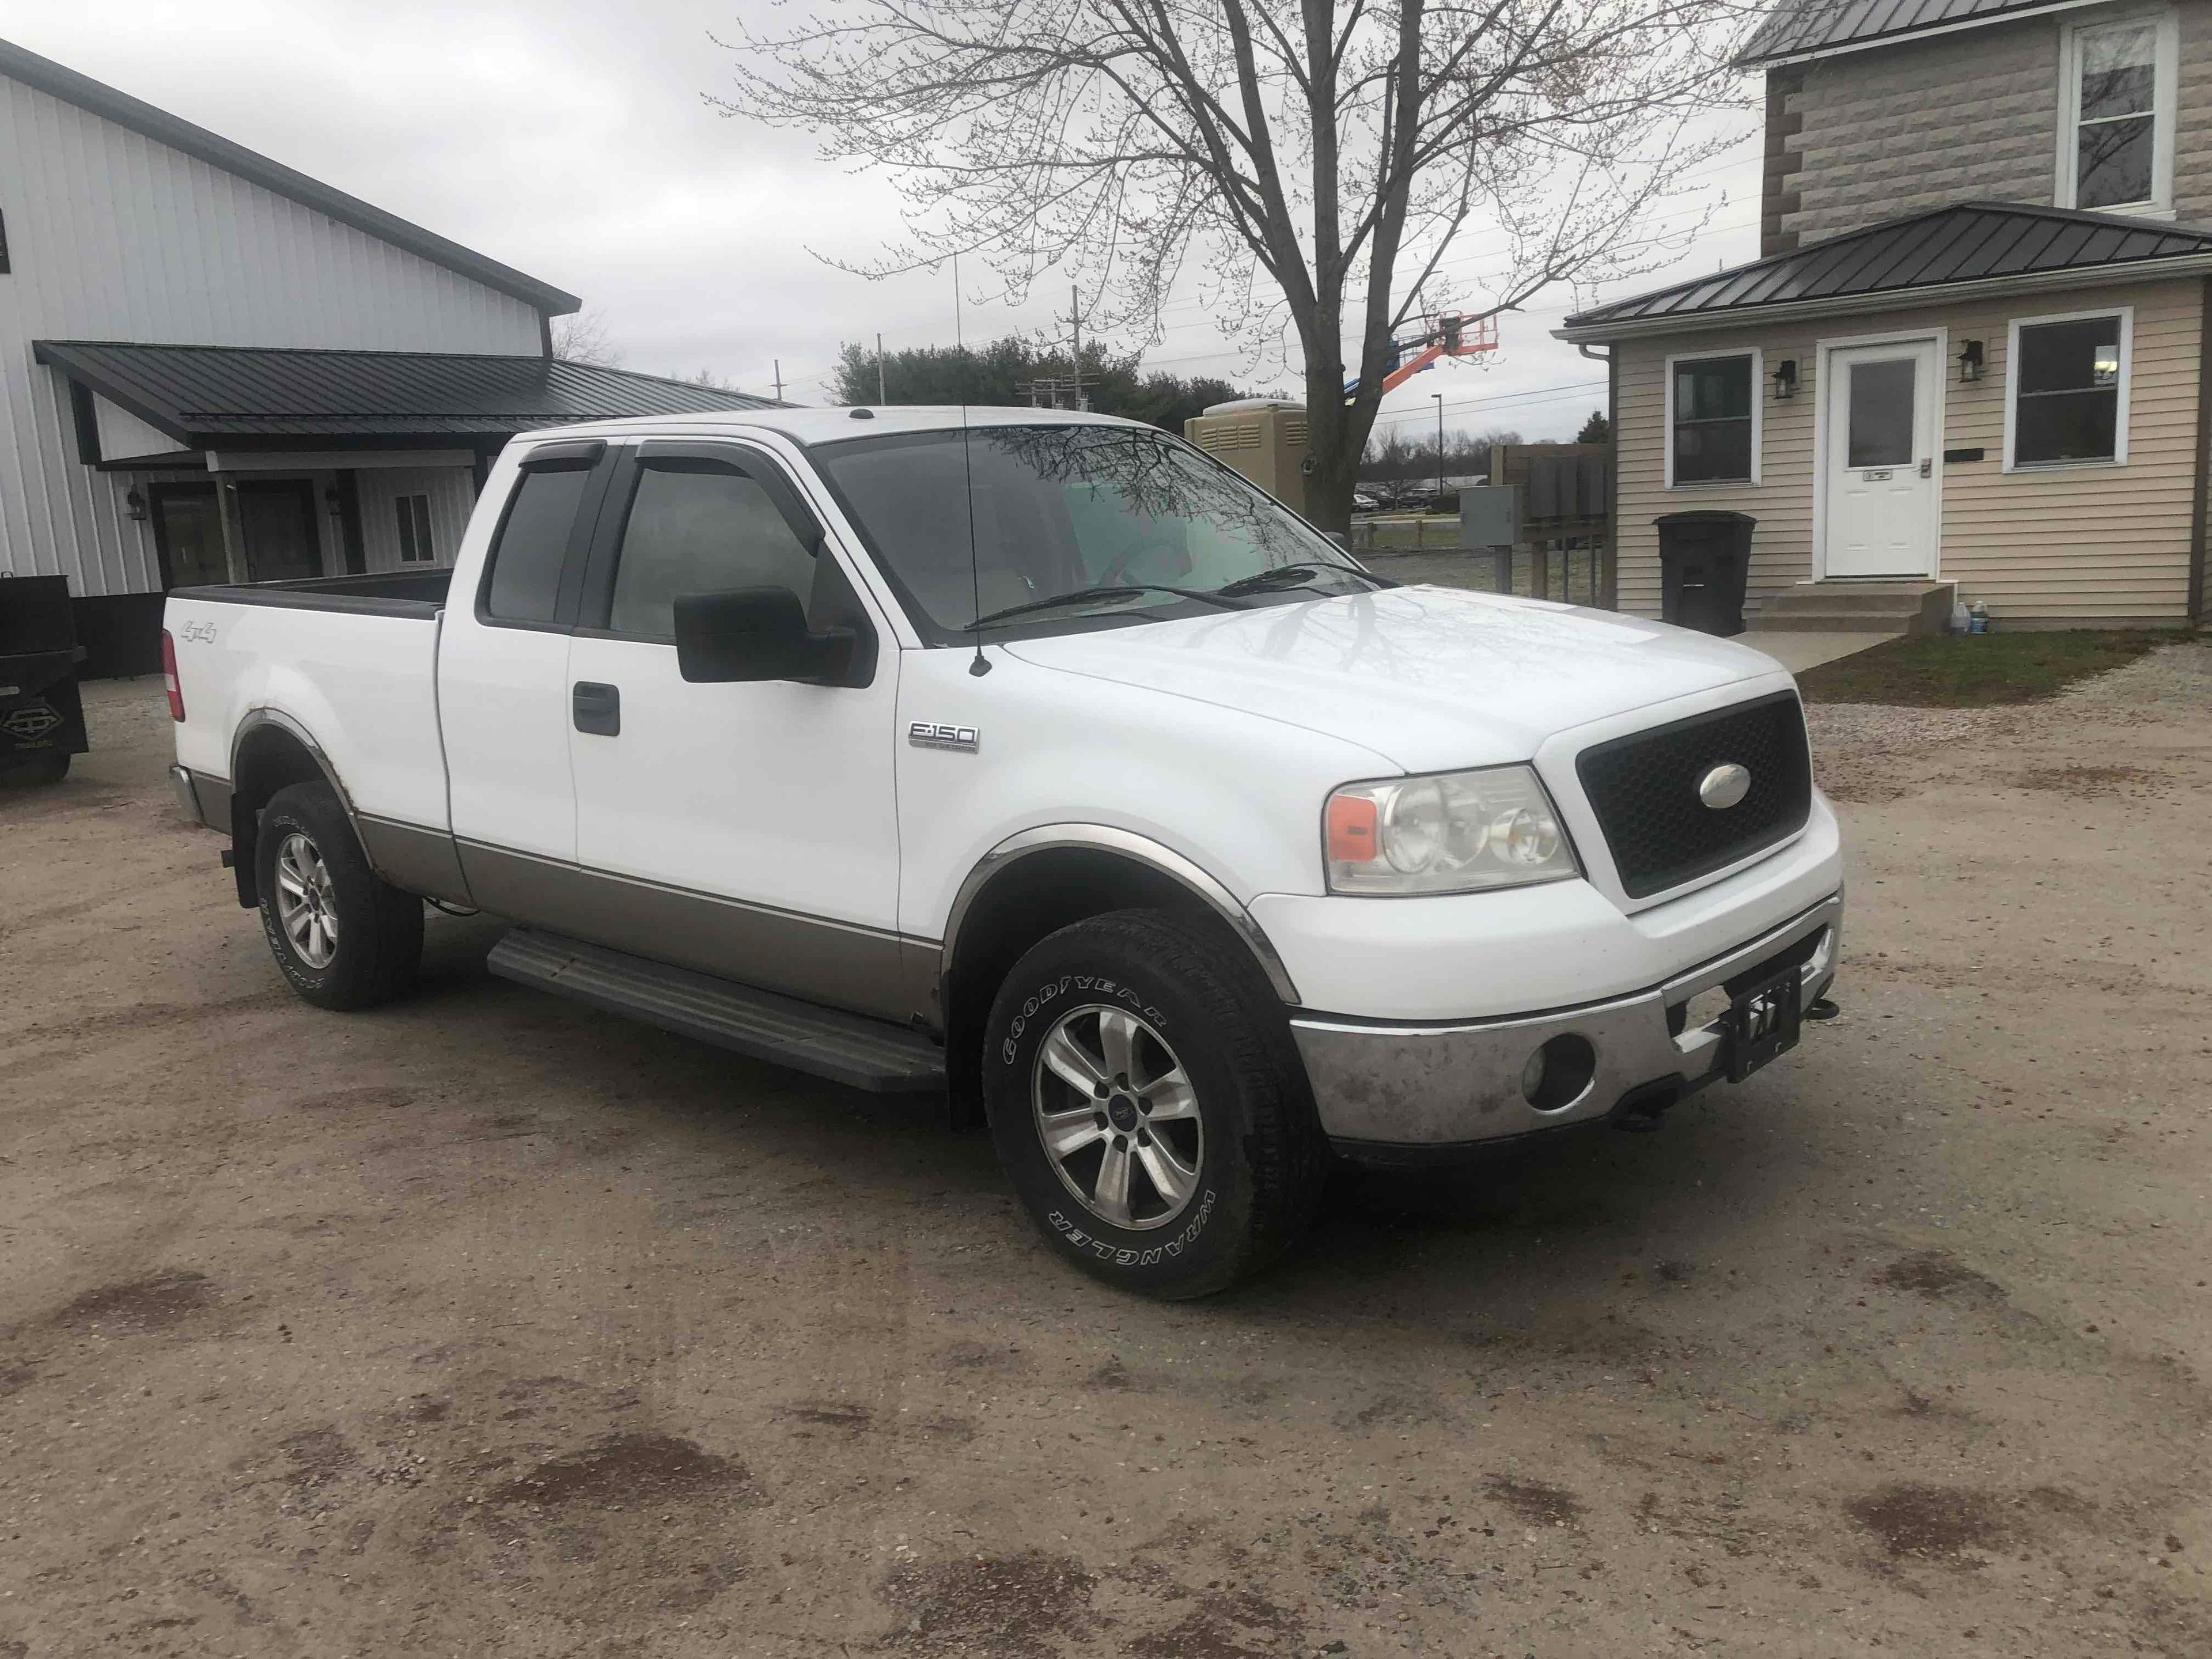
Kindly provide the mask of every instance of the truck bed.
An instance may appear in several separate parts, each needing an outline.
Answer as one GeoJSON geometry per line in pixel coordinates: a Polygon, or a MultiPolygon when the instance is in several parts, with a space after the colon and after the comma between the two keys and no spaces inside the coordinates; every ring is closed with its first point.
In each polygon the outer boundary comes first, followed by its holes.
{"type": "Polygon", "coordinates": [[[446,780],[436,695],[436,652],[449,571],[438,569],[396,574],[202,586],[172,591],[164,611],[186,718],[177,728],[178,761],[200,775],[230,781],[239,735],[251,721],[276,720],[321,750],[358,814],[438,830],[447,823],[446,780]]]}
{"type": "Polygon", "coordinates": [[[428,618],[444,606],[450,585],[452,570],[441,568],[414,571],[237,584],[215,584],[173,589],[172,597],[220,603],[428,618]]]}

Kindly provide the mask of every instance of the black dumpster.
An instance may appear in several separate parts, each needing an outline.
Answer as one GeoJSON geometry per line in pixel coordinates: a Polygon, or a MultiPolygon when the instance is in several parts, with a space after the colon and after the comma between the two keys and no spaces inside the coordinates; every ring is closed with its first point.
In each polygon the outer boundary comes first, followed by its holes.
{"type": "Polygon", "coordinates": [[[71,757],[88,748],[76,672],[85,653],[76,642],[66,578],[57,575],[0,579],[0,784],[55,782],[66,775],[71,757]]]}
{"type": "Polygon", "coordinates": [[[1743,606],[1754,518],[1741,513],[1704,510],[1671,514],[1656,518],[1662,571],[1662,621],[1724,637],[1744,631],[1743,606]]]}

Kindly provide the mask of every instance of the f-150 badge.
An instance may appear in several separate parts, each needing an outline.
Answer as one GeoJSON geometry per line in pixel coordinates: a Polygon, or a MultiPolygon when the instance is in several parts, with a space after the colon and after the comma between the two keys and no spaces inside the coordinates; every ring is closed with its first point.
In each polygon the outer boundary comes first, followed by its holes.
{"type": "Polygon", "coordinates": [[[920,720],[909,723],[909,743],[915,746],[973,753],[978,749],[978,731],[975,726],[920,720]]]}

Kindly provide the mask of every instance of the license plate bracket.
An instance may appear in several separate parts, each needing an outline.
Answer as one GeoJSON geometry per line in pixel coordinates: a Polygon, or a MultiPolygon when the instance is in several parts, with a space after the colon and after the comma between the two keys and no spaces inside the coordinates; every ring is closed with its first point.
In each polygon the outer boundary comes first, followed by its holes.
{"type": "Polygon", "coordinates": [[[1795,966],[1733,999],[1725,1018],[1727,1035],[1727,1073],[1731,1082],[1740,1082],[1782,1054],[1797,1046],[1802,1031],[1802,971],[1795,966]]]}

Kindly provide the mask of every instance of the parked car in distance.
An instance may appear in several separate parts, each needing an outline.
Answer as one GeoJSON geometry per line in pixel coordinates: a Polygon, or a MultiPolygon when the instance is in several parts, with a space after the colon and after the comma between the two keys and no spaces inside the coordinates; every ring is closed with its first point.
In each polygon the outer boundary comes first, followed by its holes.
{"type": "Polygon", "coordinates": [[[625,421],[516,439],[492,468],[452,570],[179,591],[167,603],[179,801],[230,838],[236,891],[301,997],[343,1011],[402,995],[416,973],[426,897],[512,920],[489,963],[507,977],[865,1090],[941,1091],[987,1121],[1008,1178],[1054,1251],[1114,1284],[1169,1297],[1218,1290],[1280,1251],[1314,1213],[1332,1155],[1389,1166],[1446,1162],[1498,1139],[1607,1119],[1646,1124],[1692,1090],[1747,1073],[1790,1047],[1833,975],[1843,899],[1838,822],[1812,784],[1803,715],[1790,675],[1753,649],[1659,624],[1531,600],[1387,582],[1200,451],[1136,423],[1044,410],[793,410],[625,421]]]}

